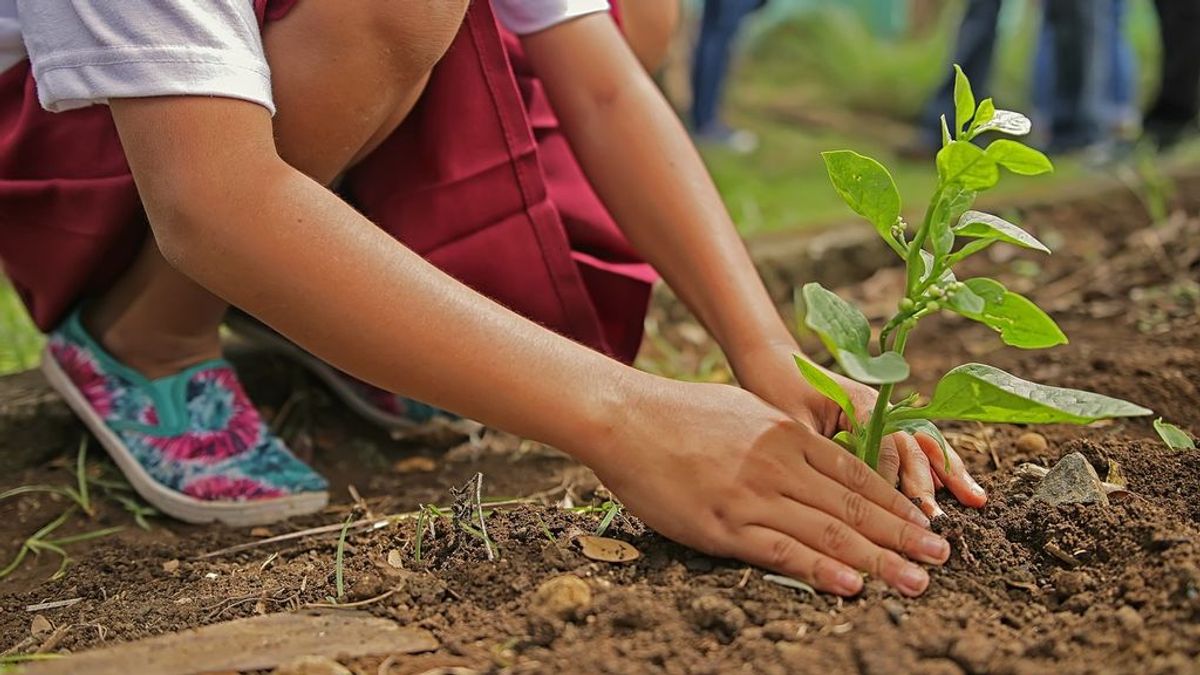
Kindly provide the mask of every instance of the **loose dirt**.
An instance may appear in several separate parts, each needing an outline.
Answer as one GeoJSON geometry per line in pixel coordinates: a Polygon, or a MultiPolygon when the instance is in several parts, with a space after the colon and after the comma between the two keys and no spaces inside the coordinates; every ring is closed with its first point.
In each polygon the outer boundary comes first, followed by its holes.
{"type": "MultiPolygon", "coordinates": [[[[488,498],[535,496],[534,501],[495,508],[486,525],[501,555],[490,563],[481,540],[442,521],[423,536],[421,561],[415,560],[416,517],[398,518],[383,528],[350,532],[344,548],[345,605],[433,633],[441,646],[429,654],[349,661],[355,672],[419,673],[452,666],[481,672],[680,673],[764,672],[961,673],[1200,673],[1200,453],[1168,450],[1145,419],[1085,427],[1038,427],[1043,443],[1018,426],[948,425],[946,431],[992,496],[982,511],[963,510],[943,495],[947,516],[934,524],[955,546],[924,597],[906,600],[873,581],[858,599],[841,600],[773,584],[757,569],[700,555],[662,539],[622,514],[605,535],[632,543],[642,555],[632,563],[610,564],[584,558],[572,538],[594,532],[602,515],[564,511],[555,502],[600,505],[607,497],[591,474],[550,449],[491,433],[474,445],[457,436],[396,441],[368,429],[329,401],[320,388],[281,362],[256,357],[245,364],[255,397],[272,417],[286,411],[285,432],[336,484],[338,503],[319,516],[251,532],[185,526],[152,518],[150,531],[138,529],[120,507],[103,498],[96,518],[75,517],[63,532],[80,532],[118,524],[130,526],[118,535],[67,548],[75,562],[61,579],[47,580],[58,564],[46,553],[0,583],[0,651],[79,650],[260,614],[328,603],[335,592],[336,533],[197,560],[205,552],[300,529],[343,522],[353,508],[361,518],[412,512],[421,504],[449,504],[449,489],[483,471],[488,498]],[[1108,506],[1051,506],[1031,499],[1032,486],[1014,471],[1024,461],[1047,466],[1071,452],[1081,452],[1104,479],[1115,462],[1130,491],[1108,506]],[[26,605],[77,598],[67,607],[27,612],[26,605]],[[356,486],[370,514],[348,496],[347,485],[356,486]]],[[[911,359],[922,391],[951,366],[976,359],[1049,384],[1086,388],[1138,402],[1193,432],[1200,431],[1200,231],[1195,205],[1153,228],[1133,195],[1117,194],[1084,203],[1033,209],[1019,216],[1058,252],[1047,258],[996,250],[1006,284],[1051,308],[1072,344],[1042,353],[1003,349],[990,330],[964,321],[940,319],[917,332],[911,359]]],[[[10,555],[24,538],[63,510],[64,501],[31,495],[0,501],[0,549],[10,555]]],[[[661,341],[698,362],[712,349],[675,310],[658,307],[661,341]]],[[[896,272],[886,269],[848,292],[869,309],[883,313],[895,302],[896,272]]],[[[3,477],[0,489],[35,483],[68,484],[72,448],[63,447],[61,462],[3,477]]]]}

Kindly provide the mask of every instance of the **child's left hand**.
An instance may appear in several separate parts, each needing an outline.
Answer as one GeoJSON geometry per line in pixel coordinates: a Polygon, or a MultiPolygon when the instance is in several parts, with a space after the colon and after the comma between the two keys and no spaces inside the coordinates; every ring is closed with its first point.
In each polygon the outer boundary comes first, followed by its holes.
{"type": "MultiPolygon", "coordinates": [[[[918,500],[923,511],[931,518],[942,513],[934,497],[936,487],[943,485],[964,505],[979,508],[987,501],[986,493],[970,475],[956,451],[949,450],[949,472],[940,447],[935,440],[922,434],[896,433],[883,439],[879,463],[879,474],[894,484],[898,483],[904,495],[918,500]]],[[[764,347],[733,359],[738,380],[747,389],[800,421],[808,423],[828,437],[849,428],[849,421],[839,406],[806,383],[795,367],[794,355],[801,352],[793,342],[764,347]]],[[[860,422],[866,422],[877,399],[877,390],[835,373],[829,373],[850,395],[856,410],[860,411],[860,422]]]]}

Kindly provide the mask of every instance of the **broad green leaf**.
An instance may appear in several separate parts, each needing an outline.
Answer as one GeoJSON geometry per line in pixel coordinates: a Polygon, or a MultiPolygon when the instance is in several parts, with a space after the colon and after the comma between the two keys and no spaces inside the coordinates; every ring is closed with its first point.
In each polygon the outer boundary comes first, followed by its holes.
{"type": "Polygon", "coordinates": [[[936,161],[939,175],[944,185],[956,185],[968,190],[981,191],[995,186],[999,179],[998,165],[995,160],[987,156],[984,150],[966,141],[954,141],[939,151],[936,161]]]}
{"type": "Polygon", "coordinates": [[[954,229],[956,235],[965,237],[987,239],[994,239],[1018,246],[1050,253],[1050,249],[1036,238],[1021,228],[997,216],[978,211],[966,211],[962,215],[954,229]]]}
{"type": "Polygon", "coordinates": [[[896,224],[901,212],[901,198],[891,175],[879,162],[854,152],[843,150],[822,153],[830,179],[839,195],[852,210],[867,219],[886,240],[891,238],[891,228],[896,224]]]}
{"type": "Polygon", "coordinates": [[[857,418],[855,408],[847,392],[830,376],[823,370],[797,353],[794,358],[801,373],[807,382],[823,395],[831,400],[841,408],[852,423],[857,423],[857,418]]]}
{"type": "Polygon", "coordinates": [[[976,111],[976,102],[970,82],[960,66],[955,63],[955,89],[954,93],[956,113],[956,137],[966,129],[976,111]]]}
{"type": "Polygon", "coordinates": [[[882,384],[902,381],[909,376],[909,368],[902,356],[894,352],[887,352],[879,356],[871,356],[869,351],[870,327],[864,315],[856,308],[816,283],[809,283],[803,287],[802,294],[806,308],[805,324],[817,334],[846,374],[853,379],[870,384],[882,384]]]}
{"type": "Polygon", "coordinates": [[[993,116],[986,123],[977,123],[975,130],[976,135],[990,131],[994,131],[1014,136],[1024,136],[1030,133],[1032,125],[1029,119],[1024,115],[1018,112],[1006,110],[994,110],[993,116]]]}
{"type": "Polygon", "coordinates": [[[968,287],[964,286],[963,288],[950,294],[946,300],[945,305],[952,310],[965,316],[973,317],[983,313],[986,307],[986,303],[984,299],[968,287]]]}
{"type": "Polygon", "coordinates": [[[988,278],[975,278],[964,281],[966,288],[955,295],[955,299],[964,292],[983,300],[983,308],[973,312],[968,306],[949,303],[954,310],[966,317],[984,324],[996,330],[1005,344],[1024,349],[1040,349],[1068,343],[1067,338],[1051,317],[1025,297],[1009,290],[1001,283],[988,278]]]}
{"type": "Polygon", "coordinates": [[[1153,426],[1160,437],[1169,448],[1177,450],[1196,449],[1195,441],[1181,428],[1173,424],[1165,422],[1161,417],[1154,421],[1153,426]]]}
{"type": "Polygon", "coordinates": [[[980,102],[968,131],[968,140],[981,133],[978,129],[992,120],[996,112],[996,109],[992,98],[988,98],[980,102]]]}
{"type": "Polygon", "coordinates": [[[1034,176],[1054,171],[1050,160],[1041,152],[1019,142],[1006,139],[1000,139],[989,145],[986,151],[986,155],[998,164],[1017,174],[1029,176],[1034,176]]]}
{"type": "Polygon", "coordinates": [[[940,381],[929,404],[923,407],[896,411],[892,420],[913,419],[952,420],[1030,424],[1067,423],[1074,424],[1087,424],[1101,419],[1147,415],[1153,412],[1130,402],[1093,393],[1038,384],[1021,379],[993,367],[980,364],[966,364],[950,371],[940,381]]]}
{"type": "Polygon", "coordinates": [[[935,424],[925,419],[910,419],[890,422],[885,425],[885,434],[900,432],[908,433],[914,435],[920,433],[928,436],[937,442],[942,451],[945,469],[948,473],[951,467],[949,457],[949,444],[935,424]]]}
{"type": "Polygon", "coordinates": [[[857,456],[860,454],[856,445],[856,437],[848,432],[843,430],[836,433],[832,438],[833,441],[839,444],[839,445],[857,456]]]}

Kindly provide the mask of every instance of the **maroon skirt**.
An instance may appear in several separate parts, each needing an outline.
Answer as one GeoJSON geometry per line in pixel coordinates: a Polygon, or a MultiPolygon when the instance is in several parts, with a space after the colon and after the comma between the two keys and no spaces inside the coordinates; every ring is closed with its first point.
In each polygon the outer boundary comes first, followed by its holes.
{"type": "MultiPolygon", "coordinates": [[[[340,187],[345,197],[382,229],[460,281],[549,328],[622,360],[631,361],[639,347],[653,271],[638,258],[588,183],[570,149],[536,77],[530,71],[516,38],[498,26],[488,2],[473,2],[453,44],[434,71],[422,98],[404,123],[367,158],[348,172],[340,187]]],[[[40,107],[28,61],[0,73],[0,261],[40,329],[49,330],[82,298],[104,291],[133,260],[146,234],[146,219],[107,106],[49,114],[40,107]]],[[[262,24],[285,16],[298,0],[253,0],[262,24]]]]}

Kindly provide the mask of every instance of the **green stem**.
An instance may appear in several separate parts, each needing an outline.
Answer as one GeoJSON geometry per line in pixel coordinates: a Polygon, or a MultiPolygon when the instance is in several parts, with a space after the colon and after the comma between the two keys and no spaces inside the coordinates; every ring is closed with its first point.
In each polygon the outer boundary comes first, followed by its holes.
{"type": "MultiPolygon", "coordinates": [[[[889,383],[881,386],[875,406],[868,424],[866,441],[863,447],[865,453],[863,459],[873,470],[877,468],[885,421],[890,401],[894,388],[894,383],[889,383]]],[[[905,347],[910,328],[903,325],[897,331],[892,350],[902,355],[905,347]]]]}

